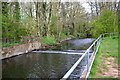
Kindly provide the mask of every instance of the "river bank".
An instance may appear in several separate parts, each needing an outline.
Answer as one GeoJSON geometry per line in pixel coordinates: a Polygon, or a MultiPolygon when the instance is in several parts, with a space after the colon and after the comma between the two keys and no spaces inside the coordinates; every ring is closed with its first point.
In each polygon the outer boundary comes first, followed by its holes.
{"type": "Polygon", "coordinates": [[[16,56],[30,52],[33,50],[41,50],[39,49],[43,50],[53,48],[61,43],[62,42],[70,39],[72,38],[67,38],[60,40],[60,41],[53,44],[42,44],[41,41],[28,42],[21,44],[14,45],[7,47],[3,47],[0,51],[0,55],[1,53],[0,58],[0,59],[4,59],[16,56]]]}
{"type": "MultiPolygon", "coordinates": [[[[28,54],[25,54],[14,57],[13,58],[5,59],[2,60],[3,72],[3,78],[13,78],[11,77],[18,78],[49,78],[59,78],[61,79],[65,74],[73,65],[81,56],[81,54],[71,54],[72,53],[74,53],[71,51],[78,51],[78,53],[80,53],[80,49],[82,45],[84,47],[85,45],[89,45],[88,46],[85,48],[89,47],[89,46],[93,41],[93,39],[91,38],[87,38],[85,39],[68,39],[60,43],[61,47],[55,48],[57,49],[61,49],[62,51],[67,50],[68,50],[68,53],[70,53],[70,54],[66,54],[62,53],[58,54],[58,51],[57,54],[50,53],[44,52],[39,52],[39,51],[43,51],[40,49],[39,48],[37,53],[37,50],[36,52],[32,51],[33,52],[28,52],[28,54]],[[77,50],[72,50],[72,49],[76,49],[77,50]],[[71,44],[73,45],[68,45],[71,44]],[[64,48],[61,48],[62,47],[64,48]]],[[[86,62],[86,58],[85,57],[78,69],[75,70],[78,72],[74,72],[71,76],[70,78],[74,78],[76,75],[79,78],[80,75],[87,61],[86,62]],[[81,65],[83,66],[81,69],[81,65]],[[76,73],[80,73],[80,74],[76,74],[76,73]],[[82,64],[85,63],[84,65],[82,64]]],[[[51,50],[54,51],[56,50],[51,50]]]]}
{"type": "Polygon", "coordinates": [[[90,46],[94,39],[95,40],[94,38],[85,38],[81,39],[77,38],[79,39],[75,38],[65,38],[59,41],[53,41],[49,42],[49,40],[52,40],[52,38],[50,39],[44,39],[44,41],[40,41],[30,42],[22,44],[12,46],[5,48],[2,49],[1,53],[2,55],[0,59],[3,59],[19,55],[24,54],[30,52],[34,50],[34,51],[36,50],[40,51],[38,50],[57,50],[64,51],[68,50],[66,51],[76,50],[80,50],[84,51],[90,46]]]}
{"type": "Polygon", "coordinates": [[[93,78],[116,78],[120,77],[118,75],[118,38],[113,38],[107,37],[103,39],[100,45],[100,47],[95,59],[94,64],[93,62],[93,66],[90,73],[90,77],[93,78]]]}
{"type": "Polygon", "coordinates": [[[2,48],[1,54],[2,54],[0,58],[1,59],[9,58],[15,56],[27,53],[35,49],[37,49],[41,48],[41,43],[38,41],[34,41],[36,42],[27,43],[16,45],[5,48],[2,48]]]}

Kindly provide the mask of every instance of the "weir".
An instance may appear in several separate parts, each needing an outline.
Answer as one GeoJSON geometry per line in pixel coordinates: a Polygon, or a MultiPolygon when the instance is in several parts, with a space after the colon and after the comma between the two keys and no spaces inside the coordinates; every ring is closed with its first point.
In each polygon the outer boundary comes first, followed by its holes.
{"type": "Polygon", "coordinates": [[[87,50],[60,50],[40,50],[32,51],[31,53],[25,54],[19,56],[4,60],[2,60],[3,62],[3,78],[10,78],[14,77],[19,78],[60,78],[62,80],[76,78],[74,79],[79,80],[81,78],[89,78],[90,71],[95,58],[97,52],[100,45],[100,41],[107,35],[110,35],[110,37],[113,35],[109,34],[105,33],[106,34],[101,34],[89,47],[87,50]]]}
{"type": "Polygon", "coordinates": [[[69,52],[65,51],[52,51],[48,50],[46,51],[33,51],[31,52],[40,53],[49,53],[53,54],[51,53],[55,54],[53,53],[59,54],[57,53],[64,54],[74,54],[83,55],[85,53],[83,52],[84,53],[80,52],[73,52],[67,51],[69,52]]]}
{"type": "Polygon", "coordinates": [[[98,51],[100,44],[100,42],[104,37],[109,36],[110,36],[110,38],[115,35],[119,33],[103,33],[105,34],[101,34],[93,43],[85,52],[76,62],[69,70],[62,78],[61,80],[64,80],[70,78],[71,75],[80,64],[85,57],[87,56],[87,60],[86,58],[87,63],[84,65],[81,66],[85,66],[84,70],[82,71],[80,76],[77,78],[78,80],[84,78],[89,78],[90,71],[95,58],[96,54],[98,51]],[[89,51],[92,49],[93,47],[93,53],[90,55],[89,51]]]}

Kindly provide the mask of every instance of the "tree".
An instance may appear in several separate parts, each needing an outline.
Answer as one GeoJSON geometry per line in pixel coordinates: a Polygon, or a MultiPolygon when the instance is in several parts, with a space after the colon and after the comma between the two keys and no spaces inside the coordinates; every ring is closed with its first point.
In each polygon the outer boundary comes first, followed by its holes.
{"type": "Polygon", "coordinates": [[[113,11],[107,10],[102,10],[101,15],[95,19],[94,19],[91,21],[93,28],[91,32],[93,35],[93,36],[98,37],[101,33],[105,33],[116,32],[119,30],[117,28],[118,22],[116,21],[114,25],[114,21],[116,19],[117,20],[117,16],[115,15],[113,11]],[[114,19],[114,18],[115,18],[115,19],[114,19]]]}

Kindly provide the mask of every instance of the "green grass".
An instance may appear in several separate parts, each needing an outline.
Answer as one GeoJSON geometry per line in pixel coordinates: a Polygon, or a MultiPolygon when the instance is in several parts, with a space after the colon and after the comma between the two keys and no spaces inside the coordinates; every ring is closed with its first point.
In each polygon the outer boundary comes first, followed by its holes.
{"type": "Polygon", "coordinates": [[[56,43],[56,41],[55,37],[51,36],[51,37],[44,36],[46,37],[42,37],[41,42],[43,45],[51,45],[56,43]]]}
{"type": "MultiPolygon", "coordinates": [[[[116,37],[117,38],[104,37],[106,38],[102,38],[104,39],[102,40],[98,51],[96,55],[96,57],[93,64],[90,74],[91,79],[92,78],[95,78],[96,76],[96,72],[102,73],[102,70],[101,72],[100,67],[107,68],[106,67],[106,65],[102,65],[100,66],[100,64],[103,64],[102,61],[103,60],[109,57],[114,57],[116,59],[115,62],[116,63],[118,64],[118,38],[116,37]],[[104,57],[104,59],[101,58],[104,57]]],[[[103,77],[105,76],[100,76],[103,77]]]]}
{"type": "Polygon", "coordinates": [[[14,43],[6,43],[2,44],[3,49],[4,47],[8,47],[20,44],[21,43],[16,43],[18,42],[14,43]]]}
{"type": "MultiPolygon", "coordinates": [[[[97,67],[98,64],[100,64],[100,57],[99,59],[100,54],[99,51],[101,47],[99,47],[99,49],[94,61],[90,72],[90,77],[93,78],[95,74],[97,67]]],[[[99,70],[97,71],[101,72],[103,71],[99,70]]]]}
{"type": "Polygon", "coordinates": [[[113,38],[115,39],[107,37],[103,39],[102,42],[101,46],[102,48],[101,52],[105,54],[102,54],[106,57],[110,57],[110,56],[114,57],[118,57],[118,38],[113,38]]]}

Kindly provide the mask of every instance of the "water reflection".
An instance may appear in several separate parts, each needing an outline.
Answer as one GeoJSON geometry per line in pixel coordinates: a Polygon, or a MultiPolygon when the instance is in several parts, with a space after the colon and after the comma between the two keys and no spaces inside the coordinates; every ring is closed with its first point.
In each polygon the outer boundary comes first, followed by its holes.
{"type": "Polygon", "coordinates": [[[95,39],[93,38],[87,38],[83,39],[75,39],[67,40],[61,43],[61,44],[51,50],[85,50],[89,48],[89,47],[95,39]]]}
{"type": "MultiPolygon", "coordinates": [[[[2,60],[2,68],[3,66],[2,73],[2,77],[5,78],[62,78],[64,75],[72,66],[78,59],[80,56],[81,55],[73,54],[51,54],[43,53],[45,54],[39,53],[27,53],[29,54],[25,54],[15,57],[4,60],[2,60]]],[[[54,50],[62,50],[66,51],[81,52],[79,51],[85,52],[85,51],[92,43],[94,39],[92,38],[88,38],[84,39],[73,39],[62,42],[61,44],[54,48],[51,49],[54,50]]],[[[80,76],[82,71],[83,71],[84,67],[86,64],[86,58],[85,58],[74,71],[71,75],[70,78],[73,77],[80,76]]]]}
{"type": "Polygon", "coordinates": [[[73,64],[77,61],[80,56],[81,55],[76,55],[60,54],[51,54],[43,53],[45,54],[37,53],[30,53],[26,54],[15,57],[8,59],[2,61],[2,65],[3,69],[2,74],[3,78],[62,78],[66,72],[70,69],[73,64]]]}

